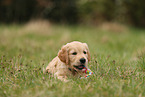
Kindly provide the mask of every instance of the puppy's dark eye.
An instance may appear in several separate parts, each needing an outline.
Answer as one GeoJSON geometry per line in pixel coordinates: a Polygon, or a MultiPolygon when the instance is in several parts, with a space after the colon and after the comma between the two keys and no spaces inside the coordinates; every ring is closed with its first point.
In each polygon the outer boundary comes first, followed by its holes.
{"type": "Polygon", "coordinates": [[[77,55],[77,52],[73,52],[72,55],[77,55]]]}
{"type": "Polygon", "coordinates": [[[83,51],[84,54],[86,54],[86,51],[83,51]]]}

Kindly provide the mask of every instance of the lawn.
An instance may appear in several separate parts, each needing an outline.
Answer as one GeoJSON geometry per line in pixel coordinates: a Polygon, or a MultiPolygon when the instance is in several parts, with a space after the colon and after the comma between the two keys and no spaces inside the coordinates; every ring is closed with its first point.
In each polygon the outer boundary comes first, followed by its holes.
{"type": "Polygon", "coordinates": [[[23,25],[12,24],[10,25],[0,25],[0,97],[145,97],[145,30],[128,27],[123,27],[119,25],[114,28],[108,25],[106,26],[101,26],[97,27],[93,26],[86,26],[78,25],[80,26],[56,25],[45,22],[43,23],[30,23],[23,25]],[[70,82],[64,83],[57,79],[55,79],[48,74],[43,74],[43,70],[48,64],[57,54],[62,45],[75,40],[88,43],[91,55],[91,61],[89,65],[90,68],[95,74],[86,79],[73,78],[69,78],[70,82]]]}

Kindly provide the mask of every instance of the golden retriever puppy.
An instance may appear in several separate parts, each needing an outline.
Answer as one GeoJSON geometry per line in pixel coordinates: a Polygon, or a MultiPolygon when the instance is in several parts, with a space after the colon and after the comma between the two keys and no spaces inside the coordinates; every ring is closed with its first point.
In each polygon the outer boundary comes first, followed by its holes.
{"type": "Polygon", "coordinates": [[[67,78],[68,76],[79,77],[84,76],[84,72],[83,74],[82,70],[84,67],[88,68],[88,66],[87,65],[90,60],[90,55],[88,47],[86,43],[83,43],[76,41],[73,42],[65,44],[67,45],[62,46],[61,50],[58,52],[58,56],[57,56],[50,62],[46,68],[46,72],[47,70],[49,74],[50,73],[54,75],[54,77],[56,77],[61,80],[64,81],[68,81],[67,78]]]}

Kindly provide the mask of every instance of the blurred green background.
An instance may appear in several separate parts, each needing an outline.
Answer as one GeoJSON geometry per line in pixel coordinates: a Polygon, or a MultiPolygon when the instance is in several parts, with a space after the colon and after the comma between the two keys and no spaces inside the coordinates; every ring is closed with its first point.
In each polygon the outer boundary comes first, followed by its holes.
{"type": "Polygon", "coordinates": [[[127,24],[138,27],[145,27],[145,5],[144,7],[145,1],[143,0],[138,0],[140,1],[134,0],[0,0],[0,22],[3,23],[23,23],[28,21],[32,19],[47,19],[50,21],[57,23],[77,24],[97,25],[103,22],[117,22],[125,24],[127,24]]]}

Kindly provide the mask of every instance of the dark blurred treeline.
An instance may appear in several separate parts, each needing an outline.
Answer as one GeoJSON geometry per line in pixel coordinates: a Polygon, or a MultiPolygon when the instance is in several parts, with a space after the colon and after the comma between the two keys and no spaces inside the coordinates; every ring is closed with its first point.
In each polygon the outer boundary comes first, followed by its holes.
{"type": "Polygon", "coordinates": [[[47,19],[53,22],[60,23],[69,23],[73,24],[77,23],[98,24],[104,22],[118,22],[122,23],[129,24],[140,27],[145,27],[145,0],[0,0],[0,22],[3,23],[12,23],[14,22],[19,23],[23,23],[35,18],[38,19],[38,18],[47,19]]]}

